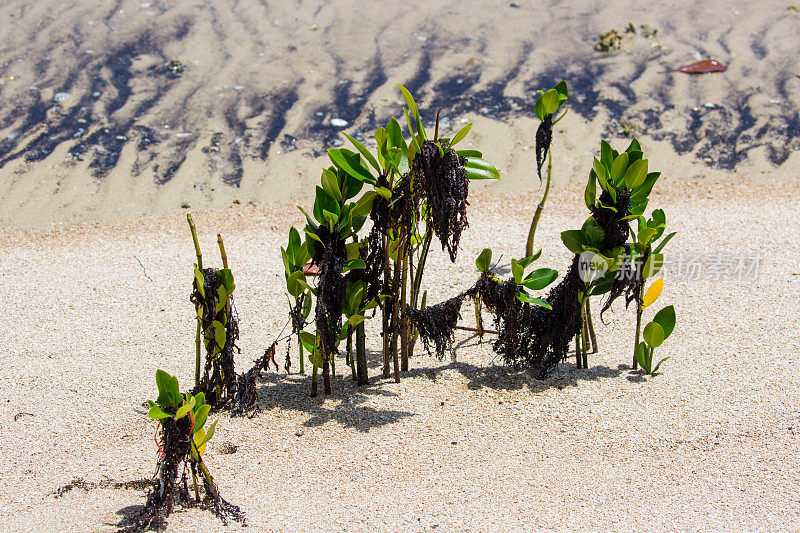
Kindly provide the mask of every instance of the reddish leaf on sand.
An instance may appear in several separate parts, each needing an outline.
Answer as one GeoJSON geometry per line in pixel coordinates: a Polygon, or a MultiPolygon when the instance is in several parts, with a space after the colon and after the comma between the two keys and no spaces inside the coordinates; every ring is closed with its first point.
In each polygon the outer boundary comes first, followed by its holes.
{"type": "Polygon", "coordinates": [[[712,72],[722,72],[726,70],[727,66],[715,60],[705,60],[671,70],[663,71],[664,73],[677,72],[682,72],[692,74],[702,74],[712,72]]]}

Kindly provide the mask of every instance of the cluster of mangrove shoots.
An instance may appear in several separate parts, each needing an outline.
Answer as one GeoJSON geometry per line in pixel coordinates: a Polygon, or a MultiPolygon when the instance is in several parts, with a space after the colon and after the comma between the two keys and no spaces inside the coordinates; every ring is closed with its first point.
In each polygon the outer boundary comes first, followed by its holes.
{"type": "Polygon", "coordinates": [[[159,369],[156,373],[158,396],[156,401],[149,401],[149,418],[159,421],[160,438],[158,442],[159,454],[156,476],[157,484],[150,492],[144,507],[123,530],[133,532],[143,531],[156,526],[172,512],[176,501],[181,501],[188,506],[201,506],[210,510],[227,525],[229,519],[244,523],[244,516],[239,508],[223,499],[203,459],[207,442],[213,437],[216,420],[207,429],[205,425],[211,406],[205,402],[205,396],[201,391],[195,395],[179,393],[178,379],[159,369]],[[191,473],[191,490],[187,475],[191,473]]]}

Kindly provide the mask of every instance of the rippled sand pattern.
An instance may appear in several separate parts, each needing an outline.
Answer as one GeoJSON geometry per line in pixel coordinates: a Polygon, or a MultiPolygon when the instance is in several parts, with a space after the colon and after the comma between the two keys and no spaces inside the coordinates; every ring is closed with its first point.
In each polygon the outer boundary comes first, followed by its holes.
{"type": "MultiPolygon", "coordinates": [[[[211,205],[218,196],[229,202],[231,193],[212,194],[214,183],[223,191],[248,185],[257,190],[264,180],[294,178],[295,159],[267,170],[267,161],[293,151],[314,156],[341,142],[330,119],[346,120],[348,131],[361,134],[400,110],[395,83],[403,83],[420,96],[428,118],[441,106],[450,118],[469,111],[506,122],[532,114],[532,93],[565,77],[573,92],[571,109],[606,134],[631,133],[669,141],[677,155],[689,154],[710,166],[729,170],[760,148],[771,166],[780,166],[798,148],[800,89],[798,57],[800,15],[782,2],[744,3],[705,2],[702,6],[676,2],[644,6],[630,2],[442,2],[278,2],[102,1],[41,2],[7,1],[0,8],[4,38],[0,45],[0,194],[0,213],[8,218],[28,206],[39,209],[51,200],[59,210],[100,209],[103,201],[140,204],[142,212],[158,206],[163,184],[178,180],[171,193],[204,186],[211,205]],[[622,50],[606,55],[592,49],[598,35],[612,27],[622,31],[630,20],[659,28],[655,39],[627,34],[622,50]],[[728,72],[699,76],[660,72],[709,56],[730,65],[728,72]],[[173,72],[164,66],[177,59],[183,72],[173,72]],[[103,180],[116,172],[116,185],[103,187],[103,180]]],[[[273,185],[263,194],[279,199],[286,188],[273,185]]]]}

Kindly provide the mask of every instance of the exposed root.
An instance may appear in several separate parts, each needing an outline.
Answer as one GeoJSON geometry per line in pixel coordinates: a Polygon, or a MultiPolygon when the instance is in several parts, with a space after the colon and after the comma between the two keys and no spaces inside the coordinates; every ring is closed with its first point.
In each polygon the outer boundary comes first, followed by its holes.
{"type": "Polygon", "coordinates": [[[229,519],[244,523],[244,516],[239,508],[224,500],[221,496],[201,458],[196,458],[191,455],[190,447],[192,442],[193,423],[190,417],[186,416],[176,421],[168,417],[160,422],[163,432],[161,445],[163,452],[159,459],[156,476],[158,485],[149,493],[145,506],[139,514],[119,530],[126,532],[137,532],[160,526],[165,518],[173,511],[175,502],[181,500],[188,506],[200,506],[210,509],[226,526],[229,519]],[[196,478],[201,477],[203,481],[204,495],[202,500],[193,499],[191,495],[186,477],[186,469],[187,463],[196,478]],[[184,466],[182,479],[178,479],[180,466],[184,466]]]}

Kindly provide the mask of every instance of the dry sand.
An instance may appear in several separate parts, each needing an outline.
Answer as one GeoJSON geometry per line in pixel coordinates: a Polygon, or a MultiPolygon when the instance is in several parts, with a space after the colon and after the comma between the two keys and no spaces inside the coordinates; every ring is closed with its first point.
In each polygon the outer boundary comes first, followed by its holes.
{"type": "MultiPolygon", "coordinates": [[[[800,14],[786,2],[513,2],[331,2],[188,2],[9,0],[0,5],[0,275],[4,290],[5,343],[0,389],[0,530],[110,530],[145,501],[144,490],[112,486],[150,478],[156,466],[155,424],[145,418],[142,402],[155,396],[154,372],[163,367],[188,385],[193,375],[194,312],[188,300],[193,252],[181,204],[190,205],[209,257],[222,230],[237,280],[236,301],[241,320],[241,371],[276,337],[287,319],[279,247],[317,180],[326,148],[340,143],[332,118],[346,119],[348,133],[366,133],[401,110],[397,82],[414,89],[428,118],[444,107],[448,132],[474,120],[470,141],[501,169],[502,181],[472,185],[470,222],[456,266],[434,253],[426,278],[432,302],[450,297],[475,282],[474,257],[488,244],[507,261],[519,255],[540,190],[533,178],[533,92],[564,78],[571,84],[571,112],[555,131],[556,184],[538,232],[543,264],[564,270],[570,260],[557,235],[585,219],[581,185],[602,136],[625,148],[621,131],[637,131],[653,168],[664,172],[650,207],[663,207],[677,235],[667,250],[677,260],[759,256],[760,272],[755,280],[691,278],[668,271],[660,305],[675,304],[679,325],[660,353],[672,357],[654,379],[629,369],[634,315],[617,304],[598,331],[602,353],[590,356],[588,371],[567,362],[543,383],[501,367],[489,344],[460,333],[455,360],[438,361],[419,350],[401,384],[379,378],[376,330],[369,335],[372,384],[358,390],[341,361],[332,398],[308,398],[308,377],[269,372],[259,384],[260,412],[252,419],[221,418],[207,459],[224,497],[243,508],[252,530],[756,530],[800,530],[798,341],[800,145],[800,14]],[[655,39],[627,34],[621,50],[605,55],[591,49],[600,33],[630,22],[658,27],[655,39]],[[697,77],[659,72],[709,56],[731,65],[726,73],[697,77]],[[157,70],[172,59],[186,66],[178,76],[157,70]],[[75,479],[89,487],[61,491],[75,479]]],[[[170,531],[225,529],[210,512],[178,511],[168,519],[170,531]]]]}
{"type": "MultiPolygon", "coordinates": [[[[252,420],[221,417],[207,461],[224,495],[245,510],[252,530],[500,530],[517,529],[720,530],[795,530],[800,527],[798,327],[797,293],[800,288],[797,187],[764,186],[731,188],[727,182],[665,179],[654,195],[653,206],[663,206],[677,235],[669,249],[674,258],[723,252],[761,254],[758,280],[689,280],[668,272],[660,305],[675,304],[680,324],[660,352],[671,357],[658,377],[644,377],[629,369],[634,317],[618,305],[598,332],[602,353],[590,356],[590,369],[577,371],[570,361],[543,383],[499,366],[489,345],[460,333],[456,360],[440,361],[419,353],[400,385],[383,379],[373,351],[372,385],[359,390],[348,378],[341,360],[332,398],[308,398],[309,378],[270,372],[259,385],[260,411],[252,420]],[[232,454],[221,453],[230,443],[239,448],[232,454]]],[[[140,402],[155,396],[154,371],[162,367],[188,383],[193,373],[193,310],[188,298],[193,249],[183,217],[175,216],[79,226],[49,234],[13,231],[0,233],[0,274],[5,287],[6,353],[0,380],[2,530],[106,530],[144,502],[144,491],[108,488],[74,489],[57,498],[52,493],[73,480],[122,483],[151,477],[155,464],[154,423],[145,418],[140,402]]],[[[301,222],[291,210],[229,209],[195,215],[204,249],[211,255],[214,230],[222,229],[238,284],[236,302],[241,318],[240,370],[246,368],[278,333],[286,318],[278,249],[289,222],[301,222]]],[[[488,242],[507,259],[519,254],[535,194],[480,193],[473,198],[470,222],[455,269],[437,252],[426,275],[433,302],[459,292],[477,278],[472,260],[488,242]]],[[[581,224],[584,210],[579,187],[557,187],[539,232],[544,264],[563,269],[569,261],[557,231],[581,224]]],[[[170,530],[224,529],[210,513],[194,510],[171,515],[170,530]]],[[[368,348],[378,349],[374,330],[368,348]]]]}

